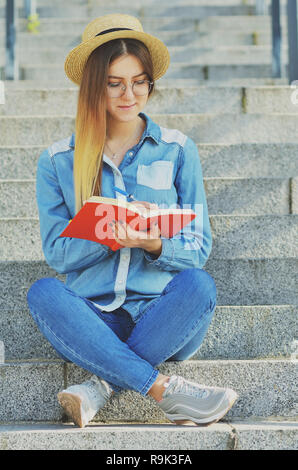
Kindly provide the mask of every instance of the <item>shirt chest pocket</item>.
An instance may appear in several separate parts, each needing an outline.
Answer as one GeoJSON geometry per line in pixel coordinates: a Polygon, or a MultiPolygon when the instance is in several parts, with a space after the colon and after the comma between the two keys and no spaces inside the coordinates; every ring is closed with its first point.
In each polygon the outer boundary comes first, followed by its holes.
{"type": "Polygon", "coordinates": [[[173,175],[173,162],[169,161],[160,160],[154,162],[149,165],[139,165],[137,172],[137,184],[143,185],[157,190],[167,190],[171,188],[173,175]]]}

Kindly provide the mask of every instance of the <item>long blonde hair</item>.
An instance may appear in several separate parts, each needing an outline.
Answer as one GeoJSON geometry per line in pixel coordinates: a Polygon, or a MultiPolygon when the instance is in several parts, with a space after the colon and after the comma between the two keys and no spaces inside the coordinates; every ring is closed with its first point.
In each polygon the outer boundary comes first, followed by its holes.
{"type": "MultiPolygon", "coordinates": [[[[75,206],[76,213],[80,210],[85,200],[94,195],[101,195],[103,155],[107,130],[106,125],[106,92],[108,80],[108,68],[113,61],[124,54],[132,54],[140,60],[150,81],[153,81],[153,68],[151,56],[146,46],[140,41],[129,38],[112,40],[100,46],[91,53],[85,66],[79,91],[75,127],[75,143],[73,177],[74,178],[75,206]]],[[[154,83],[149,93],[149,97],[154,89],[154,83]]]]}

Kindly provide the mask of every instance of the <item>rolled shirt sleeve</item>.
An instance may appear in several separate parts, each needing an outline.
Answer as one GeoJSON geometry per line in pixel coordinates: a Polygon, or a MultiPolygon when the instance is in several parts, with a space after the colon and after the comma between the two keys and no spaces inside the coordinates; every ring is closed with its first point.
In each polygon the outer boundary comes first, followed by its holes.
{"type": "Polygon", "coordinates": [[[62,274],[90,267],[113,253],[108,247],[93,241],[59,236],[67,226],[72,217],[66,204],[63,195],[58,179],[53,159],[49,154],[47,149],[40,156],[37,164],[36,185],[36,197],[39,215],[41,240],[45,258],[50,267],[62,274]]]}
{"type": "Polygon", "coordinates": [[[178,196],[178,204],[180,208],[185,209],[191,208],[196,214],[196,218],[177,234],[170,239],[162,237],[162,253],[157,257],[145,251],[144,256],[148,262],[163,270],[174,271],[179,271],[191,268],[202,268],[205,264],[210,254],[212,247],[212,238],[206,198],[203,180],[202,169],[197,147],[193,140],[188,137],[184,146],[180,148],[179,161],[179,165],[174,184],[175,184],[178,196]]]}

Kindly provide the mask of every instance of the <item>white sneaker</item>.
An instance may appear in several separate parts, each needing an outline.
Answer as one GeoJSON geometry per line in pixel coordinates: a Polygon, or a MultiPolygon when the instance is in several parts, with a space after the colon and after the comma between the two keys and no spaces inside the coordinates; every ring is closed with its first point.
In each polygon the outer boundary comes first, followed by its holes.
{"type": "Polygon", "coordinates": [[[169,420],[175,422],[183,420],[189,420],[198,424],[208,424],[219,421],[231,408],[239,395],[233,390],[228,388],[210,387],[187,380],[180,376],[172,375],[168,381],[164,384],[165,390],[158,404],[169,420]]]}
{"type": "Polygon", "coordinates": [[[92,375],[90,379],[79,385],[73,385],[62,391],[57,394],[57,397],[60,404],[64,409],[66,413],[73,421],[77,425],[82,428],[88,423],[105,404],[110,397],[113,391],[107,382],[94,375],[92,375]]]}

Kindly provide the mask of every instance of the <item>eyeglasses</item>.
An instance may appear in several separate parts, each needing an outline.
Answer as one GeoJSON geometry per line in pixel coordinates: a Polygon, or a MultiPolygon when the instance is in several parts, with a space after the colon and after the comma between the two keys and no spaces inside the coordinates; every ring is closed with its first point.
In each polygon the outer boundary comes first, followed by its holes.
{"type": "MultiPolygon", "coordinates": [[[[141,96],[145,95],[149,93],[153,84],[154,83],[148,80],[137,80],[139,81],[134,81],[132,85],[132,90],[135,96],[141,96]]],[[[112,98],[117,98],[122,96],[125,92],[127,87],[121,82],[113,82],[108,83],[107,88],[108,96],[112,98]]]]}

